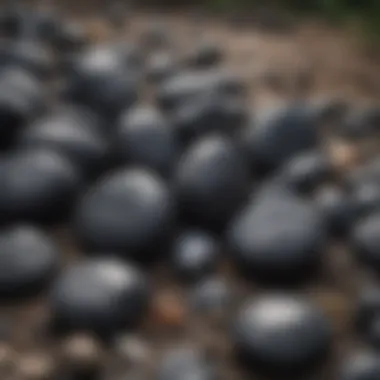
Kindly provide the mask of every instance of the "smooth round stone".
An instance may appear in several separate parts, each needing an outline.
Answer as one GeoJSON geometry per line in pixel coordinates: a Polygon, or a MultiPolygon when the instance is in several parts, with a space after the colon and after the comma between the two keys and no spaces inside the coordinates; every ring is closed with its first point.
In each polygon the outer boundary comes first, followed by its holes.
{"type": "Polygon", "coordinates": [[[357,184],[354,187],[352,191],[352,198],[359,216],[365,216],[377,211],[380,209],[380,184],[374,179],[369,180],[365,180],[357,184]]]}
{"type": "Polygon", "coordinates": [[[59,262],[59,251],[55,244],[45,233],[34,227],[28,226],[16,226],[3,229],[0,233],[0,299],[10,301],[20,297],[35,295],[46,287],[57,271],[59,262]]]}
{"type": "Polygon", "coordinates": [[[153,50],[160,49],[164,47],[167,47],[171,45],[171,40],[170,31],[167,27],[163,22],[155,22],[151,25],[145,30],[144,30],[141,36],[141,42],[140,40],[141,45],[145,48],[149,50],[153,50]]]}
{"type": "Polygon", "coordinates": [[[174,110],[180,106],[190,101],[193,101],[199,97],[211,94],[218,94],[221,96],[231,96],[240,95],[244,92],[243,85],[240,79],[228,72],[216,70],[210,71],[188,71],[180,73],[163,82],[159,87],[156,94],[157,100],[161,107],[167,110],[174,110]]]}
{"type": "Polygon", "coordinates": [[[380,184],[380,156],[376,156],[375,158],[366,163],[351,171],[345,179],[348,186],[352,187],[354,188],[358,186],[362,183],[376,183],[380,184]]]}
{"type": "Polygon", "coordinates": [[[85,195],[77,209],[75,221],[75,230],[78,237],[85,246],[94,251],[115,252],[128,257],[135,256],[137,260],[142,260],[141,252],[146,250],[157,255],[158,247],[171,230],[174,219],[175,209],[173,195],[162,180],[149,170],[137,169],[121,169],[106,176],[85,195]]]}
{"type": "Polygon", "coordinates": [[[341,129],[341,134],[348,138],[354,139],[361,138],[365,138],[370,136],[377,132],[380,119],[380,108],[368,106],[363,106],[365,107],[355,108],[348,112],[342,124],[341,129]]]}
{"type": "Polygon", "coordinates": [[[89,175],[100,172],[105,163],[108,152],[108,145],[101,133],[96,130],[97,126],[93,125],[91,118],[86,119],[86,114],[81,115],[70,112],[53,112],[39,119],[23,131],[18,140],[18,145],[22,148],[38,147],[51,149],[59,152],[66,157],[82,172],[86,175],[89,175]]]}
{"type": "Polygon", "coordinates": [[[318,142],[318,138],[315,117],[310,111],[308,106],[301,103],[287,105],[284,107],[271,108],[260,114],[252,121],[252,125],[242,134],[242,145],[250,162],[252,167],[260,171],[269,171],[274,170],[284,165],[292,158],[302,153],[315,148],[318,142]]]}
{"type": "Polygon", "coordinates": [[[228,284],[223,279],[216,277],[208,277],[195,284],[190,293],[190,301],[192,306],[195,310],[203,313],[224,312],[231,306],[232,302],[233,294],[228,284]]]}
{"type": "Polygon", "coordinates": [[[348,233],[360,215],[353,199],[343,190],[338,187],[330,186],[321,189],[317,194],[315,200],[317,206],[321,211],[326,221],[327,226],[331,234],[337,236],[341,236],[348,233]]]}
{"type": "Polygon", "coordinates": [[[187,379],[208,380],[214,380],[218,377],[216,372],[212,365],[211,365],[201,353],[194,348],[178,347],[176,349],[172,349],[165,352],[158,366],[158,371],[156,376],[156,380],[175,380],[179,378],[187,379]]]}
{"type": "Polygon", "coordinates": [[[377,380],[380,376],[380,357],[378,353],[370,351],[362,351],[353,353],[346,357],[340,368],[339,373],[338,380],[377,380]]]}
{"type": "Polygon", "coordinates": [[[56,327],[62,331],[79,330],[91,331],[100,334],[112,334],[126,327],[130,328],[140,321],[144,314],[149,299],[150,287],[145,275],[132,265],[114,258],[98,258],[77,263],[65,270],[55,283],[50,298],[50,302],[56,327]]]}
{"type": "Polygon", "coordinates": [[[0,162],[0,182],[1,186],[0,197],[0,214],[3,222],[16,221],[51,222],[59,221],[68,214],[82,186],[82,179],[73,165],[65,157],[54,151],[43,149],[27,149],[12,152],[0,162]]]}
{"type": "Polygon", "coordinates": [[[327,158],[319,152],[313,152],[315,151],[303,154],[292,159],[289,162],[284,168],[281,174],[286,184],[296,191],[303,193],[312,191],[332,175],[332,168],[330,163],[327,158]]]}
{"type": "Polygon", "coordinates": [[[170,53],[166,52],[157,52],[150,57],[147,63],[146,72],[146,76],[148,80],[153,83],[159,83],[170,78],[178,73],[179,68],[177,63],[170,53]]]}
{"type": "Polygon", "coordinates": [[[329,126],[331,125],[333,129],[335,125],[339,125],[347,112],[349,107],[349,105],[344,99],[340,98],[335,98],[323,97],[312,100],[310,105],[311,107],[311,111],[319,121],[319,124],[323,126],[327,125],[329,126]]]}
{"type": "Polygon", "coordinates": [[[180,146],[170,122],[155,108],[140,106],[126,112],[122,115],[118,124],[114,138],[114,143],[112,149],[116,158],[119,163],[137,165],[151,169],[164,176],[170,175],[178,161],[180,153],[180,146]]]}
{"type": "Polygon", "coordinates": [[[10,90],[16,91],[24,96],[25,98],[24,102],[27,103],[23,106],[28,110],[39,110],[44,107],[44,103],[46,102],[44,89],[40,81],[34,76],[23,68],[13,66],[4,68],[1,72],[0,79],[0,87],[8,88],[10,90]]]}
{"type": "Polygon", "coordinates": [[[54,47],[57,49],[60,54],[64,53],[75,52],[87,45],[89,43],[89,39],[86,33],[85,27],[81,24],[76,22],[70,21],[72,22],[65,21],[58,29],[54,38],[52,42],[54,47]]]}
{"type": "Polygon", "coordinates": [[[218,241],[211,235],[205,232],[198,230],[189,230],[181,232],[174,241],[172,248],[171,263],[174,271],[179,278],[179,279],[187,281],[196,281],[202,278],[216,269],[217,260],[220,254],[220,247],[218,241]]]}
{"type": "Polygon", "coordinates": [[[12,147],[16,140],[21,129],[37,115],[41,111],[43,103],[44,92],[38,81],[34,77],[23,71],[15,68],[8,69],[4,69],[0,75],[0,139],[1,137],[0,146],[2,149],[12,147]]]}
{"type": "Polygon", "coordinates": [[[332,330],[329,322],[318,308],[304,299],[289,295],[272,295],[248,301],[240,310],[233,324],[232,337],[236,353],[241,362],[253,371],[257,370],[267,373],[276,373],[291,376],[315,367],[325,357],[329,350],[332,338],[332,330]]]}
{"type": "Polygon", "coordinates": [[[366,263],[376,270],[380,269],[380,213],[375,213],[359,221],[356,225],[351,236],[351,246],[358,258],[366,263]]]}
{"type": "Polygon", "coordinates": [[[197,68],[208,68],[213,67],[217,65],[222,61],[223,57],[223,53],[219,45],[211,41],[205,40],[200,42],[185,60],[186,64],[190,67],[197,68]]]}
{"type": "Polygon", "coordinates": [[[274,187],[272,191],[268,193],[261,191],[236,217],[229,226],[226,236],[232,252],[232,257],[241,269],[253,280],[257,279],[265,282],[294,281],[305,277],[318,269],[324,244],[326,240],[326,230],[323,215],[315,206],[308,202],[294,196],[279,188],[274,187]]]}
{"type": "Polygon", "coordinates": [[[178,165],[174,179],[182,214],[186,221],[212,229],[222,228],[226,225],[245,199],[249,185],[249,174],[244,160],[239,150],[232,141],[220,135],[210,135],[194,143],[184,155],[178,165]]]}
{"type": "Polygon", "coordinates": [[[356,308],[355,313],[356,325],[360,332],[367,334],[376,320],[380,319],[380,288],[376,285],[371,284],[363,287],[359,292],[356,302],[356,308]]]}
{"type": "Polygon", "coordinates": [[[236,135],[246,120],[246,111],[244,102],[240,99],[216,95],[206,95],[187,103],[180,107],[174,114],[174,126],[182,141],[187,142],[191,141],[203,135],[214,132],[219,132],[231,136],[236,135]]]}
{"type": "Polygon", "coordinates": [[[368,334],[367,338],[369,342],[372,346],[373,347],[377,349],[380,347],[380,316],[377,316],[372,322],[369,327],[367,335],[368,334]]]}
{"type": "Polygon", "coordinates": [[[100,114],[113,119],[118,116],[122,110],[132,105],[137,100],[137,83],[136,76],[132,69],[126,67],[124,59],[124,55],[109,46],[96,46],[80,54],[72,64],[68,79],[68,87],[66,91],[66,97],[81,104],[88,106],[100,114]]]}
{"type": "Polygon", "coordinates": [[[7,37],[17,37],[20,35],[22,28],[22,21],[24,20],[24,16],[25,10],[18,4],[11,4],[10,2],[1,10],[0,17],[0,28],[2,33],[7,37]]]}
{"type": "Polygon", "coordinates": [[[21,40],[14,42],[12,41],[9,45],[5,45],[0,51],[0,64],[4,67],[17,67],[26,71],[40,78],[45,78],[52,74],[54,67],[53,58],[45,47],[37,41],[33,40],[21,40]]]}
{"type": "Polygon", "coordinates": [[[57,34],[62,24],[62,21],[59,16],[55,9],[42,9],[34,10],[32,15],[33,19],[31,21],[34,25],[34,29],[35,37],[43,41],[50,42],[57,34]]]}

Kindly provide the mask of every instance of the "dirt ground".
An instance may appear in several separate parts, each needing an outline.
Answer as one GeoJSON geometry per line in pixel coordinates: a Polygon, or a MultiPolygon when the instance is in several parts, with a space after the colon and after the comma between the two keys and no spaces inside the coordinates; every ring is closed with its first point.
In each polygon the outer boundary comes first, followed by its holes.
{"type": "MultiPolygon", "coordinates": [[[[207,17],[187,13],[159,14],[132,12],[126,26],[126,39],[133,38],[147,26],[159,19],[173,31],[174,46],[181,52],[199,35],[212,37],[224,47],[226,55],[226,66],[230,67],[249,84],[249,105],[252,109],[273,100],[282,100],[300,96],[315,98],[323,96],[341,97],[351,102],[375,102],[380,94],[379,63],[362,52],[355,41],[339,30],[314,22],[274,30],[273,26],[268,28],[252,23],[227,21],[223,18],[207,17]]],[[[177,323],[161,323],[155,314],[148,316],[140,331],[132,333],[144,341],[150,353],[145,360],[136,364],[116,355],[114,349],[108,349],[103,359],[108,363],[102,380],[151,379],[156,363],[165,347],[185,343],[194,344],[203,348],[217,361],[221,379],[227,380],[248,378],[234,364],[230,354],[232,347],[225,332],[225,324],[228,319],[228,313],[208,319],[191,315],[186,304],[186,290],[171,280],[165,268],[157,268],[152,275],[156,278],[156,295],[167,294],[174,298],[175,307],[173,313],[179,315],[177,323]]],[[[307,294],[318,302],[331,318],[336,330],[335,347],[331,365],[312,379],[335,380],[334,369],[340,358],[353,347],[360,345],[352,330],[353,301],[358,287],[367,275],[362,268],[357,268],[344,244],[333,241],[325,254],[325,268],[320,280],[306,285],[300,292],[307,294]]],[[[45,361],[57,360],[59,343],[47,333],[49,314],[44,297],[26,304],[0,309],[0,331],[5,330],[11,344],[6,347],[0,341],[0,380],[62,380],[54,375],[32,378],[22,366],[23,358],[30,358],[29,367],[45,361]]],[[[246,283],[238,277],[227,263],[220,263],[220,273],[226,277],[240,299],[261,290],[258,286],[246,283]]],[[[65,265],[81,256],[71,237],[69,232],[63,228],[52,232],[62,244],[65,265]]],[[[83,16],[96,39],[106,38],[109,33],[96,13],[83,16]]],[[[250,375],[249,380],[257,380],[250,375]]]]}

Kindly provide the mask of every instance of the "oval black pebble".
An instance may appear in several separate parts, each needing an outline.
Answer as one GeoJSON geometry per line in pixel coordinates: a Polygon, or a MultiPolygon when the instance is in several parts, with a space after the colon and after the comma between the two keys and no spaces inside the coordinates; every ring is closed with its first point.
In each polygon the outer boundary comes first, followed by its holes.
{"type": "Polygon", "coordinates": [[[373,269],[378,270],[380,269],[380,215],[378,212],[359,221],[355,227],[351,236],[352,247],[358,258],[371,266],[373,269]]]}
{"type": "Polygon", "coordinates": [[[287,106],[270,109],[266,111],[263,115],[258,115],[250,127],[242,136],[242,141],[243,147],[250,161],[252,167],[263,172],[276,169],[285,164],[288,160],[305,151],[315,148],[318,141],[317,129],[315,125],[316,120],[310,111],[308,106],[304,104],[292,104],[287,106]]]}
{"type": "Polygon", "coordinates": [[[208,277],[196,283],[191,291],[190,296],[190,300],[193,308],[197,311],[204,313],[223,312],[231,306],[233,294],[228,283],[224,279],[216,277],[208,277]]]}
{"type": "Polygon", "coordinates": [[[73,22],[74,21],[69,22],[65,21],[67,22],[63,22],[57,30],[52,41],[54,47],[58,50],[59,54],[65,54],[75,52],[87,45],[89,41],[85,28],[81,23],[73,22]]]}
{"type": "Polygon", "coordinates": [[[173,121],[175,129],[183,142],[187,143],[203,135],[213,132],[219,132],[231,136],[237,135],[247,116],[244,102],[237,98],[224,96],[207,94],[181,106],[173,115],[173,121]]]}
{"type": "Polygon", "coordinates": [[[159,111],[154,108],[141,106],[126,112],[121,118],[118,125],[114,139],[113,151],[116,156],[119,163],[124,164],[133,164],[146,167],[155,171],[164,176],[170,175],[178,160],[180,147],[174,132],[169,122],[159,111]]]}
{"type": "Polygon", "coordinates": [[[222,229],[245,199],[249,185],[249,174],[244,160],[240,152],[233,142],[221,135],[210,135],[201,140],[195,142],[184,155],[177,168],[175,182],[178,193],[181,210],[185,219],[190,222],[212,229],[222,229]]]}
{"type": "Polygon", "coordinates": [[[4,46],[0,53],[0,65],[12,67],[17,67],[31,73],[39,78],[44,79],[51,75],[54,69],[52,57],[47,49],[43,45],[36,41],[32,40],[19,40],[21,41],[11,42],[9,46],[4,46]]]}
{"type": "Polygon", "coordinates": [[[314,368],[327,353],[332,339],[332,331],[329,322],[318,308],[304,299],[289,295],[273,295],[249,301],[242,307],[234,323],[232,339],[235,345],[236,353],[244,365],[248,366],[253,370],[257,370],[267,373],[277,373],[285,375],[293,375],[314,368]]]}
{"type": "Polygon", "coordinates": [[[167,110],[174,110],[178,107],[207,94],[217,94],[223,96],[229,96],[242,95],[244,92],[244,87],[239,78],[235,77],[231,73],[217,70],[199,72],[193,71],[182,72],[162,82],[157,90],[157,100],[161,107],[167,110]]]}
{"type": "Polygon", "coordinates": [[[178,235],[173,244],[171,261],[174,271],[181,280],[195,281],[200,279],[207,274],[212,272],[216,267],[217,260],[219,257],[221,247],[215,238],[205,232],[197,230],[187,230],[178,235]]]}
{"type": "Polygon", "coordinates": [[[43,232],[33,227],[27,226],[17,226],[6,228],[0,232],[0,299],[9,301],[19,297],[29,296],[34,295],[43,289],[52,278],[58,268],[59,260],[59,252],[53,241],[43,232]]]}
{"type": "Polygon", "coordinates": [[[186,63],[189,67],[196,68],[208,68],[213,67],[222,62],[223,57],[223,53],[218,44],[217,44],[212,41],[204,40],[206,41],[201,41],[189,55],[186,59],[186,63]]]}
{"type": "Polygon", "coordinates": [[[180,347],[164,352],[164,355],[159,364],[156,380],[177,380],[178,378],[185,379],[190,378],[200,380],[214,380],[218,377],[214,368],[198,350],[194,348],[180,347]]]}
{"type": "Polygon", "coordinates": [[[332,173],[332,167],[326,156],[319,152],[313,152],[309,152],[291,159],[281,174],[286,184],[293,189],[302,193],[312,191],[319,185],[328,179],[332,173]]]}
{"type": "Polygon", "coordinates": [[[325,244],[326,232],[323,215],[315,206],[280,189],[276,190],[266,192],[262,190],[251,202],[235,219],[231,224],[227,234],[227,239],[232,251],[232,256],[242,270],[252,279],[258,279],[265,282],[288,281],[298,280],[308,275],[319,267],[323,245],[325,244]]]}
{"type": "Polygon", "coordinates": [[[357,184],[354,187],[352,191],[352,198],[356,209],[359,216],[366,216],[375,212],[380,209],[380,184],[374,179],[369,180],[365,180],[357,184]]]}
{"type": "Polygon", "coordinates": [[[140,44],[147,50],[152,50],[161,49],[165,47],[170,47],[171,43],[171,37],[170,32],[167,26],[162,22],[155,22],[149,26],[146,30],[144,30],[141,36],[140,44]]]}
{"type": "Polygon", "coordinates": [[[116,51],[118,50],[101,46],[94,47],[86,51],[74,60],[68,78],[68,83],[65,96],[71,100],[90,107],[101,115],[113,119],[119,116],[119,113],[125,108],[130,106],[135,102],[137,97],[136,76],[130,69],[125,67],[124,56],[116,51]]]}
{"type": "Polygon", "coordinates": [[[0,179],[1,183],[0,202],[0,214],[3,222],[16,221],[28,221],[45,222],[58,221],[68,214],[82,186],[82,179],[73,165],[67,159],[56,152],[44,149],[29,149],[13,151],[0,162],[0,179]]]}
{"type": "Polygon", "coordinates": [[[149,82],[155,83],[159,83],[163,81],[168,79],[178,73],[179,68],[177,63],[173,57],[167,52],[157,52],[150,57],[147,63],[146,72],[146,76],[149,82]]]}
{"type": "Polygon", "coordinates": [[[79,114],[59,112],[55,113],[53,112],[38,120],[23,131],[20,135],[18,143],[22,148],[27,147],[34,147],[49,148],[57,151],[61,153],[71,161],[86,175],[94,174],[99,172],[104,164],[108,150],[108,144],[100,133],[96,131],[97,127],[92,125],[91,119],[86,120],[85,113],[81,119],[79,114]]]}
{"type": "Polygon", "coordinates": [[[0,78],[0,119],[1,123],[0,132],[0,148],[11,148],[18,136],[21,129],[42,110],[43,104],[44,92],[39,82],[32,76],[22,70],[14,68],[3,69],[0,78]]]}
{"type": "Polygon", "coordinates": [[[340,237],[348,233],[356,221],[360,214],[352,197],[339,187],[329,186],[321,189],[316,196],[315,201],[317,206],[322,212],[328,228],[331,234],[331,235],[340,237]]]}
{"type": "Polygon", "coordinates": [[[134,256],[138,254],[137,259],[142,260],[141,252],[153,247],[152,253],[158,254],[159,245],[171,229],[175,211],[174,200],[170,191],[162,180],[152,172],[141,169],[122,169],[108,175],[86,194],[78,207],[76,216],[75,227],[78,237],[85,246],[95,251],[116,252],[126,256],[134,256]]]}
{"type": "Polygon", "coordinates": [[[341,134],[346,138],[353,139],[357,139],[369,137],[377,133],[378,126],[380,119],[380,109],[377,107],[365,106],[358,108],[354,108],[349,112],[347,114],[341,126],[341,134]]]}
{"type": "Polygon", "coordinates": [[[77,330],[90,331],[101,334],[111,334],[125,327],[133,327],[141,318],[146,308],[150,293],[149,284],[145,275],[132,265],[113,258],[99,258],[82,262],[66,269],[57,280],[53,288],[50,301],[56,327],[62,331],[77,330]]]}
{"type": "Polygon", "coordinates": [[[364,286],[359,292],[358,297],[356,303],[356,311],[355,316],[357,327],[360,332],[367,334],[374,323],[375,320],[380,318],[380,289],[378,286],[371,284],[372,285],[364,286]]]}
{"type": "Polygon", "coordinates": [[[342,363],[339,373],[338,380],[376,380],[380,378],[380,356],[377,352],[367,351],[360,351],[352,354],[346,357],[344,363],[342,363]]]}

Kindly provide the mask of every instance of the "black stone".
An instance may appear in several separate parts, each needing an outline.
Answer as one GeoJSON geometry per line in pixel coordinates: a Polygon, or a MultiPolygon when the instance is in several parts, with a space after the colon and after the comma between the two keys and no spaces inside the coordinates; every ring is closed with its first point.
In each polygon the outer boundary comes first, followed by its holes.
{"type": "Polygon", "coordinates": [[[367,285],[362,288],[359,292],[356,302],[355,318],[356,324],[357,329],[362,333],[368,336],[368,333],[375,320],[380,319],[380,288],[375,285],[367,285]]]}
{"type": "Polygon", "coordinates": [[[327,233],[323,214],[311,203],[296,197],[282,189],[275,186],[267,193],[262,189],[245,209],[244,208],[231,224],[227,232],[227,240],[231,249],[233,259],[238,265],[250,278],[271,283],[276,282],[298,281],[305,278],[318,269],[327,233]]]}
{"type": "Polygon", "coordinates": [[[184,155],[177,168],[175,179],[175,184],[183,217],[189,222],[213,229],[220,229],[226,225],[245,199],[249,185],[249,175],[242,155],[232,141],[220,135],[210,135],[201,140],[195,142],[184,155]]]}
{"type": "Polygon", "coordinates": [[[236,353],[243,364],[252,370],[270,374],[282,374],[282,376],[292,376],[315,368],[317,364],[321,364],[321,359],[325,357],[329,350],[332,337],[332,330],[328,321],[317,307],[304,299],[289,295],[272,295],[248,301],[239,312],[232,329],[232,338],[236,353]]]}
{"type": "Polygon", "coordinates": [[[282,173],[280,174],[283,178],[286,184],[296,191],[303,193],[312,191],[321,184],[331,178],[332,174],[332,168],[328,158],[319,152],[313,152],[305,153],[290,160],[288,164],[284,168],[282,173]]]}
{"type": "Polygon", "coordinates": [[[148,81],[156,84],[168,79],[178,74],[179,69],[179,65],[169,52],[158,52],[149,57],[145,71],[146,71],[146,76],[148,81]]]}
{"type": "Polygon", "coordinates": [[[128,257],[132,256],[140,261],[146,257],[141,253],[147,251],[152,256],[158,255],[161,242],[166,239],[167,235],[171,230],[175,212],[175,203],[171,192],[163,181],[152,172],[142,169],[121,169],[113,173],[110,173],[97,184],[84,196],[77,209],[75,221],[75,231],[82,244],[94,251],[101,252],[114,252],[128,257]]]}
{"type": "Polygon", "coordinates": [[[18,40],[16,41],[11,41],[2,46],[0,50],[0,66],[5,67],[18,67],[40,78],[45,79],[52,75],[54,68],[54,62],[51,55],[45,46],[34,40],[18,40]]]}
{"type": "Polygon", "coordinates": [[[56,222],[67,216],[82,186],[82,179],[73,165],[64,157],[58,153],[47,149],[26,149],[13,152],[6,156],[0,163],[0,182],[1,186],[0,197],[0,214],[3,222],[16,221],[51,222],[56,222]]]}
{"type": "Polygon", "coordinates": [[[175,349],[169,350],[165,353],[158,366],[158,371],[156,376],[156,380],[177,380],[178,378],[185,379],[191,378],[195,380],[214,380],[218,378],[216,371],[213,367],[199,351],[194,348],[178,347],[175,349]]]}
{"type": "Polygon", "coordinates": [[[81,330],[90,331],[102,335],[115,333],[126,327],[130,328],[135,326],[141,319],[146,309],[150,293],[150,287],[145,275],[133,266],[114,258],[97,258],[75,264],[64,271],[57,280],[53,288],[50,300],[55,326],[61,331],[81,330]]]}
{"type": "Polygon", "coordinates": [[[40,83],[26,72],[13,68],[3,70],[0,77],[0,148],[7,149],[12,147],[21,129],[29,122],[40,113],[43,107],[44,93],[40,83]]]}
{"type": "Polygon", "coordinates": [[[158,103],[166,110],[173,110],[189,101],[194,100],[202,96],[213,94],[217,94],[221,96],[239,96],[243,94],[245,87],[238,77],[229,72],[216,70],[202,72],[190,71],[180,73],[163,82],[159,87],[156,95],[158,103]]]}
{"type": "Polygon", "coordinates": [[[247,118],[247,111],[244,102],[238,98],[215,95],[205,95],[181,106],[173,115],[174,123],[175,128],[182,141],[186,143],[206,134],[214,132],[219,132],[229,136],[237,135],[247,118]]]}
{"type": "Polygon", "coordinates": [[[318,137],[317,130],[315,126],[315,118],[310,111],[308,106],[304,104],[292,104],[288,106],[270,109],[262,115],[258,115],[253,121],[251,126],[243,133],[242,140],[243,148],[253,168],[263,172],[274,170],[284,165],[292,158],[304,152],[315,148],[318,142],[318,137]]]}
{"type": "Polygon", "coordinates": [[[341,125],[341,133],[344,137],[354,139],[361,138],[365,138],[373,135],[378,132],[378,125],[380,121],[380,108],[376,107],[365,106],[358,108],[354,108],[349,112],[347,114],[341,125]]]}
{"type": "Polygon", "coordinates": [[[213,67],[217,65],[222,61],[223,57],[223,53],[219,45],[211,41],[205,40],[206,41],[201,41],[189,55],[185,60],[186,64],[190,67],[195,68],[208,68],[213,67]]]}
{"type": "Polygon", "coordinates": [[[146,167],[158,172],[160,175],[167,176],[171,174],[179,158],[180,152],[180,146],[174,131],[169,121],[155,108],[140,106],[129,111],[122,115],[117,126],[112,150],[119,163],[124,164],[133,164],[146,167]]]}
{"type": "Polygon", "coordinates": [[[377,352],[369,351],[361,351],[359,352],[355,352],[347,356],[341,366],[339,371],[338,380],[377,380],[380,376],[380,356],[377,352]]]}
{"type": "Polygon", "coordinates": [[[321,189],[317,194],[315,200],[317,206],[322,212],[331,235],[339,237],[347,234],[360,216],[360,213],[352,197],[340,187],[329,186],[321,189]]]}
{"type": "Polygon", "coordinates": [[[380,270],[380,213],[374,213],[359,221],[356,225],[351,235],[351,245],[353,250],[359,259],[369,265],[373,270],[380,270]]]}
{"type": "Polygon", "coordinates": [[[221,247],[215,238],[207,233],[199,230],[186,230],[179,234],[174,241],[172,249],[171,262],[174,271],[180,280],[191,281],[196,281],[215,270],[221,247]]]}
{"type": "Polygon", "coordinates": [[[68,76],[68,83],[65,96],[69,99],[89,107],[100,114],[112,119],[117,118],[122,110],[132,105],[137,100],[137,81],[136,74],[132,68],[126,67],[125,56],[116,46],[112,45],[90,47],[73,60],[68,76]]]}
{"type": "Polygon", "coordinates": [[[56,273],[59,262],[59,252],[53,241],[43,232],[31,226],[16,226],[3,229],[0,233],[0,297],[3,302],[14,301],[20,297],[30,296],[35,295],[46,287],[56,273]]]}
{"type": "Polygon", "coordinates": [[[208,277],[200,281],[192,288],[190,295],[190,302],[195,311],[203,313],[224,312],[233,304],[233,293],[228,283],[224,279],[216,277],[208,277]]]}
{"type": "Polygon", "coordinates": [[[108,144],[95,122],[88,113],[82,113],[69,110],[65,112],[64,110],[60,112],[52,112],[39,119],[23,131],[18,140],[18,145],[23,148],[38,147],[51,149],[59,152],[70,160],[77,168],[87,176],[89,176],[99,173],[105,164],[108,152],[108,144]]]}

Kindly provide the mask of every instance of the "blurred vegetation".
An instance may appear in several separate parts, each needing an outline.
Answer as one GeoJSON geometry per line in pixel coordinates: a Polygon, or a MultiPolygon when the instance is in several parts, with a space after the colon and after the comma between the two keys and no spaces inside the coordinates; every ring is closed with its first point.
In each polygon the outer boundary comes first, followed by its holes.
{"type": "Polygon", "coordinates": [[[313,15],[318,14],[336,23],[344,23],[359,29],[365,33],[367,37],[374,38],[380,42],[380,0],[276,0],[207,0],[211,6],[215,8],[232,9],[239,7],[267,5],[273,3],[293,12],[302,15],[313,15]]]}
{"type": "Polygon", "coordinates": [[[319,13],[337,22],[347,23],[351,25],[359,27],[370,37],[380,37],[380,0],[287,0],[283,2],[288,4],[293,8],[302,12],[314,12],[319,13]]]}

